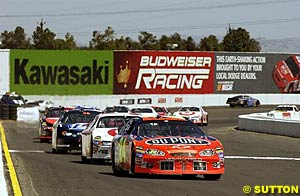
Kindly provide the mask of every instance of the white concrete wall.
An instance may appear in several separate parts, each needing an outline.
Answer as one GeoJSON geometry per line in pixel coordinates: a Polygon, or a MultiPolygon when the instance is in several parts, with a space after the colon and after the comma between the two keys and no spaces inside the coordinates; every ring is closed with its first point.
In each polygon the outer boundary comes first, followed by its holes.
{"type": "Polygon", "coordinates": [[[5,92],[9,91],[9,54],[10,50],[8,49],[0,49],[0,95],[4,94],[5,92]]]}
{"type": "MultiPolygon", "coordinates": [[[[206,94],[204,95],[103,95],[95,96],[97,95],[83,96],[24,96],[24,98],[30,100],[34,100],[45,99],[50,100],[59,105],[81,105],[96,106],[102,109],[106,107],[106,106],[119,105],[120,99],[135,99],[136,104],[138,98],[152,98],[152,105],[159,105],[169,107],[178,107],[182,105],[190,105],[213,106],[222,106],[226,105],[226,101],[228,97],[234,96],[237,94],[228,94],[224,95],[216,94],[206,94]],[[175,97],[182,97],[183,103],[175,103],[175,97]],[[166,98],[166,103],[158,103],[158,98],[166,98]]],[[[259,99],[262,105],[292,104],[300,105],[300,94],[248,94],[254,97],[259,99]]]]}

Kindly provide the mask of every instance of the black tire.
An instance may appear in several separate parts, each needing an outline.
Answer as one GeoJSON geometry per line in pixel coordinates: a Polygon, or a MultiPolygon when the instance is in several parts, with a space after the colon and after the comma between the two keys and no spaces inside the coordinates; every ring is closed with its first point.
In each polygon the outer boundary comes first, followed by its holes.
{"type": "Polygon", "coordinates": [[[88,157],[81,156],[81,159],[82,163],[86,164],[90,164],[91,163],[91,159],[86,158],[88,157]]]}
{"type": "Polygon", "coordinates": [[[230,104],[230,107],[234,107],[234,105],[232,104],[230,104]]]}
{"type": "Polygon", "coordinates": [[[112,145],[111,152],[112,167],[113,174],[117,176],[121,176],[122,175],[122,171],[118,168],[116,167],[115,160],[115,152],[114,145],[112,145]]]}
{"type": "Polygon", "coordinates": [[[197,176],[197,174],[184,174],[181,176],[185,179],[195,179],[197,176]]]}
{"type": "Polygon", "coordinates": [[[260,105],[260,101],[256,101],[255,107],[259,107],[260,105]]]}
{"type": "Polygon", "coordinates": [[[131,175],[135,175],[135,160],[136,154],[134,150],[134,146],[132,147],[131,158],[131,167],[130,171],[131,175]]]}
{"type": "Polygon", "coordinates": [[[222,174],[204,174],[203,176],[205,180],[219,180],[221,178],[222,174]]]}
{"type": "Polygon", "coordinates": [[[52,149],[52,153],[56,153],[55,154],[57,153],[57,149],[53,148],[52,149]]]}

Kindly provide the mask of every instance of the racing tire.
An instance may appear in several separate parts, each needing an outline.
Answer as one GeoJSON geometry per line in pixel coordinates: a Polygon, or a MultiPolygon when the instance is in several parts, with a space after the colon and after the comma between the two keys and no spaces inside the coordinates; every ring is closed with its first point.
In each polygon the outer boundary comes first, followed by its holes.
{"type": "Polygon", "coordinates": [[[260,106],[260,102],[258,101],[255,102],[255,107],[259,107],[260,106]]]}
{"type": "Polygon", "coordinates": [[[219,180],[221,178],[222,174],[203,174],[204,179],[207,180],[219,180]]]}
{"type": "Polygon", "coordinates": [[[197,174],[182,174],[182,177],[185,179],[194,179],[199,175],[197,174]]]}
{"type": "Polygon", "coordinates": [[[113,174],[117,176],[122,176],[123,172],[118,168],[116,167],[115,160],[115,152],[114,145],[112,145],[111,154],[112,168],[113,174]]]}
{"type": "Polygon", "coordinates": [[[52,153],[56,153],[55,154],[57,153],[57,149],[53,148],[52,149],[52,153]]]}
{"type": "MultiPolygon", "coordinates": [[[[80,149],[81,157],[81,162],[85,164],[90,164],[92,162],[92,158],[90,159],[85,156],[82,156],[82,148],[83,144],[82,146],[82,141],[81,139],[81,143],[80,147],[81,145],[80,149]]],[[[91,151],[92,149],[92,143],[91,145],[91,151]]]]}
{"type": "Polygon", "coordinates": [[[90,164],[91,163],[91,159],[86,158],[88,157],[82,156],[81,157],[81,162],[85,164],[90,164]]]}
{"type": "Polygon", "coordinates": [[[131,158],[130,173],[131,175],[135,175],[135,160],[136,154],[132,146],[131,158]]]}

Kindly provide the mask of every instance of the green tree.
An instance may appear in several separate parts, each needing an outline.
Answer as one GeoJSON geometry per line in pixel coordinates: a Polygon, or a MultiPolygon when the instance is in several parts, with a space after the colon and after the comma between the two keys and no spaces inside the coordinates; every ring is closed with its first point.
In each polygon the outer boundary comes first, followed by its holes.
{"type": "Polygon", "coordinates": [[[159,48],[158,41],[154,35],[145,31],[141,31],[139,36],[138,37],[139,42],[142,47],[142,49],[147,50],[158,50],[159,48]]]}
{"type": "Polygon", "coordinates": [[[158,41],[160,51],[161,50],[169,50],[169,47],[171,43],[170,42],[170,38],[166,35],[161,35],[160,39],[158,41]]]}
{"type": "Polygon", "coordinates": [[[175,50],[185,50],[185,45],[183,39],[182,39],[180,34],[176,32],[175,33],[171,35],[169,39],[170,41],[169,45],[170,43],[171,45],[170,44],[171,48],[168,49],[175,50]]]}
{"type": "Polygon", "coordinates": [[[44,29],[44,26],[42,25],[46,24],[41,19],[40,26],[37,26],[35,31],[33,33],[33,45],[35,49],[56,49],[56,42],[55,38],[56,34],[52,32],[49,28],[44,29]]]}
{"type": "Polygon", "coordinates": [[[235,29],[229,28],[228,33],[224,36],[223,41],[223,43],[224,51],[241,52],[259,52],[261,49],[259,42],[255,41],[254,39],[250,39],[250,37],[249,32],[242,28],[235,29]]]}
{"type": "Polygon", "coordinates": [[[114,43],[116,51],[117,50],[141,50],[142,48],[140,44],[139,43],[139,42],[133,40],[129,37],[125,37],[125,39],[122,35],[121,38],[117,39],[115,39],[114,43]]]}
{"type": "Polygon", "coordinates": [[[219,41],[218,40],[215,35],[210,35],[207,37],[205,37],[201,39],[199,46],[199,50],[204,51],[219,51],[220,49],[219,41]]]}
{"type": "Polygon", "coordinates": [[[190,35],[185,41],[184,39],[185,50],[189,51],[193,51],[197,50],[197,48],[196,44],[194,40],[190,35]]]}
{"type": "Polygon", "coordinates": [[[93,37],[91,41],[90,42],[90,47],[91,49],[104,50],[111,50],[115,49],[114,37],[115,35],[114,30],[111,28],[113,27],[108,26],[106,30],[102,33],[98,31],[94,31],[93,33],[93,37]]]}
{"type": "Polygon", "coordinates": [[[11,32],[5,31],[2,34],[1,32],[0,38],[1,42],[0,47],[4,49],[30,49],[31,47],[30,38],[26,38],[26,36],[25,32],[23,28],[19,26],[17,26],[14,31],[9,31],[11,32]]]}

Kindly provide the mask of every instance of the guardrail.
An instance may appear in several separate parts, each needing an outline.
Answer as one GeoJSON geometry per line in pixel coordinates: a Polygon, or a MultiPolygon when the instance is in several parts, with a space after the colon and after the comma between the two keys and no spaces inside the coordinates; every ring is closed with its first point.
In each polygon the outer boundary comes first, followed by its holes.
{"type": "Polygon", "coordinates": [[[300,120],[278,119],[272,117],[268,117],[267,114],[269,113],[253,113],[255,114],[241,115],[239,116],[238,125],[238,129],[244,131],[250,131],[264,133],[278,135],[294,137],[300,138],[300,120]]]}

